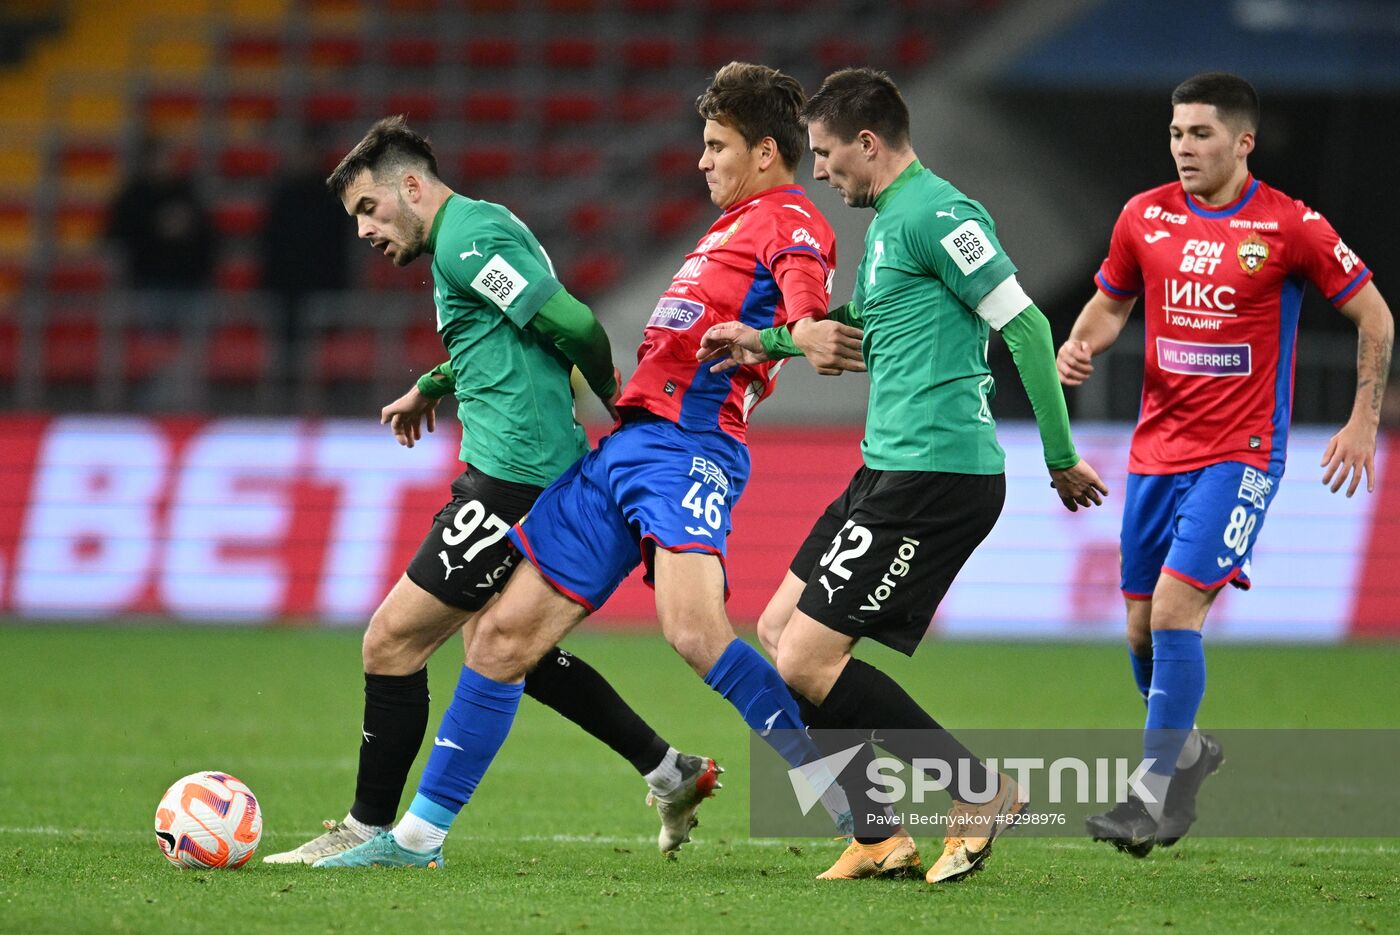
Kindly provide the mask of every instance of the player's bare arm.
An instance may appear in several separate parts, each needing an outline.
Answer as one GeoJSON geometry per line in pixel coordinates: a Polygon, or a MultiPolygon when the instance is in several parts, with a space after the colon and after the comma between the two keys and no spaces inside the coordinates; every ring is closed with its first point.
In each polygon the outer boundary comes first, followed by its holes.
{"type": "Polygon", "coordinates": [[[435,410],[441,399],[426,395],[415,385],[400,397],[381,409],[381,425],[389,425],[396,440],[401,446],[412,448],[421,437],[424,423],[428,432],[435,431],[435,410]]]}
{"type": "Polygon", "coordinates": [[[793,341],[820,375],[838,375],[848,371],[863,372],[867,369],[861,352],[862,330],[830,319],[803,318],[788,325],[793,341]]]}
{"type": "Polygon", "coordinates": [[[1368,493],[1374,491],[1374,461],[1381,404],[1387,383],[1394,337],[1393,316],[1378,289],[1371,281],[1338,310],[1358,328],[1357,389],[1352,412],[1348,421],[1329,441],[1321,460],[1323,471],[1322,481],[1336,494],[1345,484],[1347,497],[1353,496],[1360,484],[1364,473],[1368,493]]]}
{"type": "Polygon", "coordinates": [[[709,370],[717,373],[744,365],[754,365],[771,359],[763,346],[759,331],[737,321],[726,321],[712,326],[702,335],[697,357],[699,362],[718,361],[709,370]]]}
{"type": "Polygon", "coordinates": [[[1057,355],[1057,368],[1061,382],[1069,386],[1081,385],[1093,372],[1092,358],[1108,349],[1116,340],[1130,314],[1137,299],[1115,299],[1097,290],[1081,312],[1072,329],[1069,339],[1061,346],[1057,355]]]}

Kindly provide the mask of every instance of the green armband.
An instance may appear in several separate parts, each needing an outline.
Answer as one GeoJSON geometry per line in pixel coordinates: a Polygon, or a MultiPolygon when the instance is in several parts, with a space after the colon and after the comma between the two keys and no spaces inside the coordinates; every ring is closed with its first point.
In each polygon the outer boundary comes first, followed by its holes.
{"type": "Polygon", "coordinates": [[[1063,470],[1073,466],[1080,460],[1073,445],[1066,404],[1056,371],[1054,350],[1048,321],[1036,306],[1030,305],[1007,323],[1000,332],[1009,347],[1023,385],[1030,400],[1040,434],[1047,466],[1053,470],[1063,470]]]}
{"type": "Polygon", "coordinates": [[[759,334],[761,343],[765,352],[770,359],[776,360],[804,355],[796,345],[787,326],[783,325],[761,330],[759,334]]]}
{"type": "Polygon", "coordinates": [[[851,327],[863,328],[863,316],[855,302],[851,302],[832,309],[828,314],[829,319],[851,327]]]}
{"type": "Polygon", "coordinates": [[[445,361],[418,378],[416,385],[419,392],[430,399],[439,399],[451,393],[455,387],[455,377],[450,361],[445,361]]]}

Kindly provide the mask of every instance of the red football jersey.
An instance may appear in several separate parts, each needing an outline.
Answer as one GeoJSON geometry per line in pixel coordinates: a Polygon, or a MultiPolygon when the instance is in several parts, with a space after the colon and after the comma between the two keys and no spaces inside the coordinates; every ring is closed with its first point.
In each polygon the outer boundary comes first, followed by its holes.
{"type": "Polygon", "coordinates": [[[1239,461],[1277,474],[1283,470],[1291,411],[1297,327],[1305,281],[1312,282],[1336,307],[1345,304],[1371,277],[1371,273],[1319,213],[1250,176],[1239,199],[1218,209],[1205,206],[1174,182],[1137,195],[1127,203],[1114,227],[1109,252],[1095,279],[1099,289],[1117,300],[1143,294],[1146,323],[1145,371],[1139,421],[1132,440],[1129,470],[1145,474],[1182,473],[1224,461],[1239,461]]]}
{"type": "Polygon", "coordinates": [[[642,408],[694,431],[719,428],[743,442],[748,414],[757,403],[772,392],[781,361],[734,368],[721,373],[710,373],[711,364],[696,361],[701,337],[712,324],[737,320],[758,330],[784,324],[791,320],[775,274],[775,264],[810,263],[829,303],[835,260],[835,234],[821,213],[798,186],[789,184],[759,193],[723,212],[686,259],[653,311],[638,351],[638,366],[618,401],[618,406],[642,408]]]}

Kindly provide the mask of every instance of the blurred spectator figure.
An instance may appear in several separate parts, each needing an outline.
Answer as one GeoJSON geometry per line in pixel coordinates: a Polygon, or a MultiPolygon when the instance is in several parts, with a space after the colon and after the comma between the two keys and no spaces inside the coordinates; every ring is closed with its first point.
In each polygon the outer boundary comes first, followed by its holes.
{"type": "Polygon", "coordinates": [[[281,175],[269,191],[260,246],[263,284],[275,297],[282,320],[282,373],[296,373],[308,298],[317,292],[346,290],[348,283],[348,247],[350,242],[344,209],[327,190],[325,179],[330,170],[323,165],[314,141],[307,141],[293,151],[281,175]]]}
{"type": "Polygon", "coordinates": [[[143,155],[135,173],[120,189],[110,209],[108,236],[124,253],[127,284],[132,289],[155,293],[156,315],[170,325],[179,305],[170,292],[188,300],[188,294],[210,287],[215,260],[215,235],[210,213],[179,150],[158,140],[147,140],[141,149],[143,155]]]}

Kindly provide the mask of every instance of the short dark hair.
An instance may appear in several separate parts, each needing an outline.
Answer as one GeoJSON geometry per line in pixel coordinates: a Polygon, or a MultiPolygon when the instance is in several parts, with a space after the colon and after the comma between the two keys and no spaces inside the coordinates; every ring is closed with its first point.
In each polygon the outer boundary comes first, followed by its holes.
{"type": "Polygon", "coordinates": [[[800,115],[806,98],[800,83],[794,78],[775,69],[755,64],[732,62],[717,71],[709,88],[697,98],[696,109],[703,118],[716,121],[737,131],[751,149],[767,136],[774,139],[785,165],[793,170],[800,161],[806,145],[800,115]]]}
{"type": "Polygon", "coordinates": [[[1172,105],[1197,103],[1213,105],[1222,120],[1237,125],[1243,125],[1252,131],[1257,131],[1260,120],[1260,102],[1254,87],[1244,78],[1226,72],[1209,72],[1196,75],[1182,82],[1173,92],[1171,98],[1172,105]]]}
{"type": "Polygon", "coordinates": [[[852,142],[862,130],[869,130],[888,144],[897,147],[907,146],[910,140],[910,121],[908,108],[898,89],[887,73],[869,68],[847,68],[835,72],[827,77],[805,107],[803,117],[806,123],[818,121],[845,143],[852,142]]]}
{"type": "Polygon", "coordinates": [[[439,179],[436,159],[429,141],[408,127],[405,116],[401,114],[379,120],[341,161],[325,182],[336,198],[343,198],[345,192],[361,173],[368,170],[376,181],[409,169],[416,169],[434,179],[439,179]]]}

